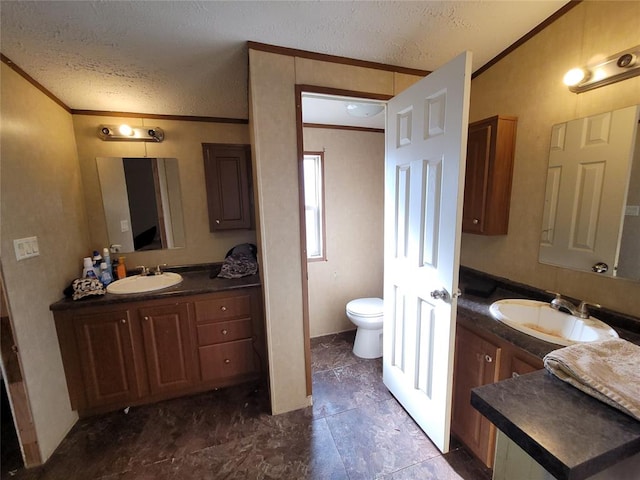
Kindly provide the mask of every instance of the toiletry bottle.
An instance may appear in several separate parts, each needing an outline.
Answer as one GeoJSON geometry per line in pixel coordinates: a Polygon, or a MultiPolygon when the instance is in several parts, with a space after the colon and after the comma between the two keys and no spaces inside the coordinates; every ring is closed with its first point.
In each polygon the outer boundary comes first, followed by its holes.
{"type": "Polygon", "coordinates": [[[127,274],[126,272],[125,257],[122,256],[118,258],[117,275],[118,279],[121,279],[126,278],[127,274]]]}
{"type": "Polygon", "coordinates": [[[100,265],[102,262],[102,257],[98,251],[94,249],[93,254],[93,258],[92,256],[94,270],[97,278],[100,278],[100,265]]]}
{"type": "Polygon", "coordinates": [[[111,261],[109,248],[104,248],[103,251],[103,260],[106,264],[112,279],[113,279],[113,272],[112,261],[111,261]]]}
{"type": "Polygon", "coordinates": [[[85,278],[97,278],[91,257],[85,257],[83,261],[84,266],[83,271],[82,277],[85,278]]]}
{"type": "Polygon", "coordinates": [[[100,266],[101,276],[100,275],[100,280],[103,284],[105,286],[109,285],[113,280],[110,270],[107,263],[103,261],[100,266]]]}

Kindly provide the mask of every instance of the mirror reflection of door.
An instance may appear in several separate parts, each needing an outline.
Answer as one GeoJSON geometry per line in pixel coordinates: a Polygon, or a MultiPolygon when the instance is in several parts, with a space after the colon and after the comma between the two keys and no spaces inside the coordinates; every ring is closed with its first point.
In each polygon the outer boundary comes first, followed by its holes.
{"type": "Polygon", "coordinates": [[[166,237],[163,233],[163,227],[164,223],[162,203],[159,196],[159,180],[155,159],[145,158],[123,158],[123,164],[131,218],[131,228],[135,251],[161,248],[161,245],[166,244],[166,237]]]}
{"type": "Polygon", "coordinates": [[[585,271],[591,271],[608,276],[617,276],[618,260],[620,255],[621,235],[627,207],[628,189],[640,107],[633,106],[559,124],[552,126],[552,132],[540,249],[540,262],[585,271]]]}
{"type": "Polygon", "coordinates": [[[120,158],[98,157],[97,164],[109,243],[119,245],[121,253],[143,250],[176,248],[185,246],[185,240],[181,193],[177,158],[120,158]]]}

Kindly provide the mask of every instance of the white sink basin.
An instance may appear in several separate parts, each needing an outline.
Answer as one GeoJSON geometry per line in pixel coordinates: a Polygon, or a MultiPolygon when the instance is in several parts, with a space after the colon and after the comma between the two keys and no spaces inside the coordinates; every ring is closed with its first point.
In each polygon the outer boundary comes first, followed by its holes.
{"type": "Polygon", "coordinates": [[[171,272],[165,272],[160,275],[153,275],[145,276],[137,275],[118,280],[112,283],[107,286],[107,292],[113,294],[129,294],[149,292],[167,288],[179,284],[182,280],[182,275],[171,272]]]}
{"type": "Polygon", "coordinates": [[[617,333],[605,323],[593,317],[583,319],[551,308],[549,303],[531,300],[515,299],[505,299],[493,303],[490,307],[490,314],[496,319],[517,330],[542,340],[553,343],[566,346],[576,343],[591,342],[604,339],[618,337],[617,333]]]}

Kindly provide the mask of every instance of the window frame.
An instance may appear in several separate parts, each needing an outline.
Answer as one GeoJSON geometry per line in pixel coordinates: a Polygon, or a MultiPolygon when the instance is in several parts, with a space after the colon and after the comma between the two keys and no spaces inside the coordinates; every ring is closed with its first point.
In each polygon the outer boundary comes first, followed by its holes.
{"type": "Polygon", "coordinates": [[[325,164],[324,151],[303,151],[303,180],[302,184],[305,218],[304,217],[305,231],[305,246],[307,262],[312,262],[327,261],[326,229],[325,206],[325,183],[324,166],[325,164]],[[316,157],[319,164],[316,169],[319,174],[319,185],[316,185],[319,196],[318,205],[313,207],[320,210],[319,214],[313,216],[318,219],[316,226],[319,230],[318,239],[320,243],[320,255],[310,257],[308,248],[309,228],[307,220],[307,212],[306,191],[305,187],[306,181],[304,163],[308,157],[316,157]]]}

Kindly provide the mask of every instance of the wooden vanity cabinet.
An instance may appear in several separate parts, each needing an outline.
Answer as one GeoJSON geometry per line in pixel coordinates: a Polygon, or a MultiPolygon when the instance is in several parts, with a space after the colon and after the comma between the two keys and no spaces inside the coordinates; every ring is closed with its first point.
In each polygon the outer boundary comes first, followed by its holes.
{"type": "Polygon", "coordinates": [[[451,425],[451,430],[458,438],[462,440],[471,451],[488,466],[493,466],[493,452],[495,448],[495,427],[474,408],[470,404],[471,390],[479,386],[497,382],[499,378],[499,371],[501,348],[458,324],[456,336],[456,349],[454,370],[453,413],[451,425]]]}
{"type": "Polygon", "coordinates": [[[149,388],[152,395],[175,392],[189,389],[195,381],[195,366],[191,337],[191,324],[190,306],[187,302],[138,308],[138,315],[141,325],[149,388]]]}
{"type": "Polygon", "coordinates": [[[215,231],[252,228],[252,199],[251,176],[251,158],[249,145],[209,144],[203,144],[204,168],[210,231],[215,231]]]}
{"type": "Polygon", "coordinates": [[[517,120],[516,117],[499,115],[469,124],[467,151],[462,228],[463,232],[487,235],[507,235],[508,227],[517,120]]]}
{"type": "MultiPolygon", "coordinates": [[[[452,433],[461,441],[488,467],[493,467],[496,439],[496,427],[470,404],[471,390],[477,387],[541,369],[543,368],[542,360],[524,351],[493,334],[466,326],[459,321],[456,327],[456,346],[454,364],[453,403],[451,426],[452,433]]],[[[458,317],[464,324],[464,315],[458,313],[458,317]]]]}
{"type": "Polygon", "coordinates": [[[259,311],[255,308],[258,303],[254,297],[257,292],[252,289],[241,292],[223,292],[194,302],[196,320],[201,377],[204,382],[213,380],[222,381],[252,377],[259,373],[264,352],[256,341],[258,334],[255,318],[261,316],[259,311]]]}
{"type": "Polygon", "coordinates": [[[135,334],[129,311],[125,309],[82,314],[74,316],[72,329],[64,329],[65,343],[77,345],[73,352],[73,359],[69,360],[69,346],[63,350],[63,359],[67,358],[66,364],[72,361],[80,368],[76,375],[81,376],[73,381],[76,395],[72,395],[72,407],[77,408],[92,406],[129,403],[136,400],[141,395],[137,365],[133,347],[135,334]]]}
{"type": "Polygon", "coordinates": [[[260,287],[247,287],[227,291],[181,297],[173,301],[161,300],[135,301],[110,305],[98,305],[53,311],[72,408],[82,416],[143,404],[239,383],[259,378],[266,370],[261,292],[260,287]]]}

